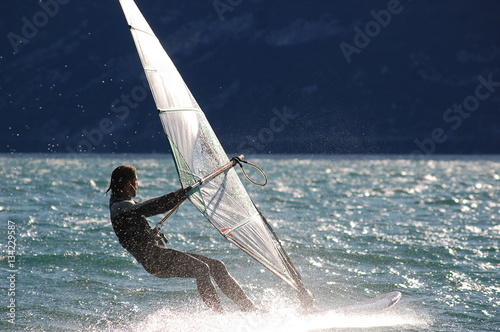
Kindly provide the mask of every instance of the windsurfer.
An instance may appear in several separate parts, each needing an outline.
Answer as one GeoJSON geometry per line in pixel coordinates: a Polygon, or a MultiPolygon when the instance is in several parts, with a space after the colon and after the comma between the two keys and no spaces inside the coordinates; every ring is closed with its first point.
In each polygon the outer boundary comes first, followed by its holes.
{"type": "Polygon", "coordinates": [[[229,274],[223,262],[200,255],[189,253],[167,248],[161,236],[151,228],[146,218],[154,215],[163,214],[171,210],[179,203],[187,198],[187,193],[185,189],[181,189],[172,193],[139,203],[131,199],[136,196],[138,187],[136,170],[133,166],[123,165],[116,168],[112,173],[108,191],[111,189],[110,210],[112,225],[121,245],[134,256],[137,261],[152,275],[162,278],[196,278],[198,292],[207,306],[218,312],[224,311],[211,278],[212,276],[222,292],[235,302],[241,310],[246,311],[256,310],[253,303],[244,293],[240,286],[229,274]]]}

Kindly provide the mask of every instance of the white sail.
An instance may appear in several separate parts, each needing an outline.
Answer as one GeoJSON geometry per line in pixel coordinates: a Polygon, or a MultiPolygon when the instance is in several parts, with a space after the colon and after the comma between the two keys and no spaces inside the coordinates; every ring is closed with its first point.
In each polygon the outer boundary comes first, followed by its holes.
{"type": "MultiPolygon", "coordinates": [[[[133,0],[120,0],[152,92],[164,130],[168,138],[177,168],[181,184],[185,188],[189,186],[229,161],[227,156],[203,113],[174,65],[133,0]]],[[[293,266],[267,223],[250,198],[233,168],[207,182],[190,195],[190,200],[225,238],[236,245],[297,290],[303,289],[299,275],[293,266]]]]}

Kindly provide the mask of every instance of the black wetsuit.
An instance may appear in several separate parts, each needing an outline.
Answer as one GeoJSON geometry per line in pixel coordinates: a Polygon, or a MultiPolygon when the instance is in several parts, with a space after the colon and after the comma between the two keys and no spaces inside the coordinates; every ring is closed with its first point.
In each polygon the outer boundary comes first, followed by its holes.
{"type": "Polygon", "coordinates": [[[110,210],[112,225],[121,245],[134,256],[139,263],[150,273],[161,278],[179,277],[186,278],[196,278],[199,293],[206,304],[215,310],[222,311],[222,307],[211,279],[212,276],[221,290],[243,310],[254,310],[253,304],[246,296],[238,284],[229,274],[221,261],[198,255],[167,248],[163,242],[161,237],[154,232],[145,217],[167,213],[185,198],[184,192],[181,190],[170,194],[138,203],[134,202],[131,197],[118,197],[112,196],[110,200],[110,210]]]}

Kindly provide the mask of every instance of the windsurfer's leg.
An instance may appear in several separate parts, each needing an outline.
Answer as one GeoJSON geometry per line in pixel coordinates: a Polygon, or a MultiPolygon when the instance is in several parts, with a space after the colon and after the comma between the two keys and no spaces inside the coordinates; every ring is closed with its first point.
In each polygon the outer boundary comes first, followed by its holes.
{"type": "Polygon", "coordinates": [[[208,307],[218,312],[222,312],[224,311],[215,287],[212,282],[211,277],[211,273],[209,265],[193,256],[189,254],[175,250],[169,249],[162,254],[166,254],[168,250],[168,266],[153,274],[158,277],[165,278],[177,277],[184,278],[195,278],[197,282],[197,289],[202,299],[208,307]]]}
{"type": "Polygon", "coordinates": [[[209,267],[205,264],[204,266],[196,266],[195,268],[197,271],[198,276],[195,276],[197,283],[197,288],[199,293],[201,297],[208,307],[218,312],[224,312],[223,308],[218,295],[214,286],[211,280],[210,275],[209,267]]]}
{"type": "Polygon", "coordinates": [[[202,261],[208,265],[210,269],[210,273],[223,293],[236,303],[241,311],[252,311],[256,309],[252,301],[248,298],[234,278],[230,275],[226,268],[224,263],[221,261],[213,259],[200,255],[188,253],[188,254],[201,261],[202,261]]]}

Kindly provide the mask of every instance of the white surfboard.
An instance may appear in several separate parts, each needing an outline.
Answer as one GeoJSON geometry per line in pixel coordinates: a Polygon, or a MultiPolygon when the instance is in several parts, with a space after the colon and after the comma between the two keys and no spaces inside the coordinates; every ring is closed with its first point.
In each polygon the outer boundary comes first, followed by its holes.
{"type": "Polygon", "coordinates": [[[396,290],[392,292],[386,293],[365,301],[361,302],[351,305],[334,309],[332,311],[345,314],[372,314],[380,312],[386,310],[391,307],[395,305],[401,298],[402,294],[396,290]]]}

